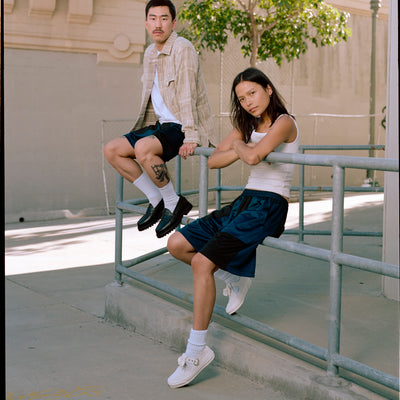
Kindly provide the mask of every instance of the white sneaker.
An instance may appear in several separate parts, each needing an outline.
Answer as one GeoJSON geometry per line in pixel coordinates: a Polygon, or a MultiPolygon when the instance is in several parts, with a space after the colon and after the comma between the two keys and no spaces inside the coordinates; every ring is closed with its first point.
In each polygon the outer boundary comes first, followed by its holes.
{"type": "Polygon", "coordinates": [[[236,312],[242,305],[245,299],[247,293],[252,282],[252,279],[247,277],[240,277],[240,280],[226,285],[225,289],[223,291],[223,296],[229,296],[229,300],[225,310],[228,314],[232,314],[236,312]]]}
{"type": "Polygon", "coordinates": [[[188,384],[207,366],[212,362],[215,356],[214,352],[207,346],[205,347],[197,359],[192,359],[187,357],[185,352],[182,356],[178,358],[178,367],[172,375],[168,379],[168,385],[172,388],[178,388],[184,386],[188,384]]]}

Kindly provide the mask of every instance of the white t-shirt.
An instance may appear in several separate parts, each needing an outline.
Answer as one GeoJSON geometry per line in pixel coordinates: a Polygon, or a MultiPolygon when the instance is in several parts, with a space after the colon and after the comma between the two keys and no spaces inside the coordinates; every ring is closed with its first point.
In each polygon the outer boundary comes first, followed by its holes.
{"type": "Polygon", "coordinates": [[[158,74],[156,69],[156,73],[152,89],[151,95],[151,99],[154,110],[158,120],[161,124],[169,122],[178,123],[176,124],[183,124],[178,120],[175,117],[169,110],[166,106],[164,102],[159,89],[158,80],[158,74]]]}
{"type": "MultiPolygon", "coordinates": [[[[281,163],[274,162],[270,164],[266,162],[260,162],[260,163],[251,167],[250,173],[246,187],[248,189],[268,191],[280,194],[280,195],[288,198],[290,195],[290,188],[295,168],[295,164],[281,163]]],[[[274,150],[275,152],[290,153],[297,153],[299,145],[299,132],[297,124],[293,117],[290,116],[294,122],[296,127],[297,133],[296,139],[290,143],[283,142],[274,150]]],[[[250,140],[251,143],[257,143],[268,133],[261,133],[253,131],[250,140]]],[[[288,115],[286,114],[281,114],[278,119],[283,115],[288,115]]]]}

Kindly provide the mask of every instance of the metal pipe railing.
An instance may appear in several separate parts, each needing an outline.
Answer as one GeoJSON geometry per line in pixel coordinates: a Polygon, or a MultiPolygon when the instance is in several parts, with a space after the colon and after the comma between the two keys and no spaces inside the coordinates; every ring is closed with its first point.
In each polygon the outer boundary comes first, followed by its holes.
{"type": "MultiPolygon", "coordinates": [[[[294,234],[298,234],[298,240],[303,243],[305,234],[312,235],[329,235],[331,232],[319,231],[305,230],[304,225],[304,211],[305,191],[327,191],[331,192],[333,188],[328,186],[324,187],[305,187],[305,179],[304,166],[302,163],[299,167],[299,229],[293,232],[294,234]]],[[[355,151],[353,150],[369,151],[372,146],[374,150],[385,150],[385,145],[343,145],[339,146],[335,145],[301,145],[299,148],[299,152],[304,155],[306,151],[355,151]]],[[[345,187],[345,192],[370,192],[372,191],[377,192],[383,191],[383,188],[345,187]]],[[[360,236],[357,231],[352,233],[347,233],[347,235],[355,235],[360,236]]],[[[382,236],[382,234],[376,234],[375,236],[382,236]]],[[[363,236],[368,235],[365,232],[363,236]]],[[[373,236],[370,232],[369,235],[373,236]]]]}
{"type": "MultiPolygon", "coordinates": [[[[316,165],[333,167],[333,198],[331,243],[330,250],[280,239],[268,237],[263,241],[262,245],[330,262],[329,324],[328,333],[328,349],[324,349],[244,316],[239,314],[229,316],[222,307],[216,305],[214,309],[215,313],[281,342],[327,362],[327,376],[332,377],[337,377],[339,373],[338,369],[343,368],[360,376],[395,390],[399,392],[399,378],[380,371],[358,362],[340,355],[341,298],[342,284],[342,269],[343,265],[399,279],[399,266],[378,261],[343,253],[343,212],[345,188],[344,184],[345,168],[352,168],[399,172],[398,160],[392,159],[379,159],[364,157],[271,153],[265,161],[292,163],[302,165],[316,165]]],[[[175,288],[169,286],[129,269],[131,267],[166,252],[166,248],[160,249],[135,259],[122,262],[122,218],[124,210],[144,212],[144,208],[136,205],[145,202],[141,199],[123,201],[123,178],[118,175],[117,184],[115,268],[115,278],[120,284],[124,274],[186,301],[193,302],[192,296],[175,288]]],[[[213,149],[205,148],[197,148],[194,153],[200,157],[199,212],[200,216],[206,215],[208,207],[208,178],[207,157],[212,153],[213,149]]],[[[217,185],[213,190],[220,192],[228,189],[220,186],[221,178],[217,173],[217,185]]],[[[187,223],[191,219],[185,216],[181,223],[187,223]]],[[[240,187],[231,187],[235,190],[240,190],[240,187]]]]}

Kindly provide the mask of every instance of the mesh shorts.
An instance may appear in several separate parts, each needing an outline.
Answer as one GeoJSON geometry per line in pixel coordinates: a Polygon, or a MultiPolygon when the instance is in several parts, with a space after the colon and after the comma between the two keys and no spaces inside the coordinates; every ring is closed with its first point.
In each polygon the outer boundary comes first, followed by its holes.
{"type": "Polygon", "coordinates": [[[182,146],[184,138],[184,134],[181,129],[181,125],[174,123],[167,123],[161,124],[158,122],[154,125],[147,126],[138,130],[133,130],[124,135],[128,140],[132,146],[134,148],[137,141],[141,139],[152,135],[158,138],[163,148],[163,153],[160,157],[165,163],[175,157],[179,152],[179,148],[182,146]]]}
{"type": "Polygon", "coordinates": [[[254,278],[256,262],[256,248],[267,236],[278,237],[283,233],[288,210],[288,202],[281,196],[275,193],[263,191],[245,189],[243,193],[229,205],[217,210],[202,218],[198,219],[179,230],[194,248],[198,252],[205,256],[220,268],[236,275],[254,278]]]}

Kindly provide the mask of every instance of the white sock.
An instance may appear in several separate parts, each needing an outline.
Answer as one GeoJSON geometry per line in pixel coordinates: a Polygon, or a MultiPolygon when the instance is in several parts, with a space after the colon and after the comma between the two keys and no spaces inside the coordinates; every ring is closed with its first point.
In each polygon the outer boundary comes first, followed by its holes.
{"type": "Polygon", "coordinates": [[[218,269],[214,274],[215,277],[219,279],[224,281],[227,285],[228,284],[239,281],[240,280],[240,276],[235,275],[221,269],[218,269]]]}
{"type": "Polygon", "coordinates": [[[157,206],[160,201],[161,201],[162,197],[159,189],[151,180],[145,172],[143,172],[133,183],[136,187],[144,193],[153,207],[157,206]]]}
{"type": "Polygon", "coordinates": [[[209,330],[195,330],[191,329],[190,335],[188,341],[185,353],[186,353],[187,357],[195,359],[197,359],[205,347],[206,343],[206,339],[207,331],[209,330]]]}
{"type": "Polygon", "coordinates": [[[179,200],[179,196],[176,193],[173,185],[171,181],[167,184],[167,185],[161,188],[159,188],[159,192],[160,192],[163,199],[165,208],[166,208],[172,212],[173,212],[179,200]]]}

